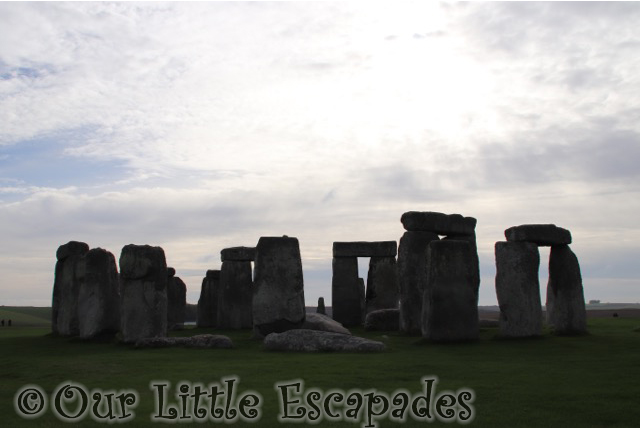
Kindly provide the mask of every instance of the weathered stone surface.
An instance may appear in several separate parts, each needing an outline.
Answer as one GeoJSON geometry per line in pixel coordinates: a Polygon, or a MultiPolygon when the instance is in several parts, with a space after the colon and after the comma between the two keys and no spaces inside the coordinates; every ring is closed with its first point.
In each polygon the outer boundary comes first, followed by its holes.
{"type": "Polygon", "coordinates": [[[342,257],[338,258],[334,257],[332,264],[333,271],[332,282],[332,313],[333,319],[347,327],[358,326],[363,324],[363,318],[364,295],[360,289],[360,284],[358,276],[358,265],[356,257],[342,257]]]}
{"type": "Polygon", "coordinates": [[[226,336],[220,335],[203,334],[189,337],[156,337],[139,339],[135,343],[135,348],[155,348],[178,347],[205,349],[228,349],[233,348],[233,344],[230,338],[226,336]]]}
{"type": "Polygon", "coordinates": [[[333,257],[395,257],[397,254],[397,245],[396,241],[376,241],[372,242],[358,241],[353,242],[333,242],[333,257]]]}
{"type": "Polygon", "coordinates": [[[507,337],[524,337],[540,335],[542,331],[542,314],[539,281],[538,277],[540,261],[538,246],[528,242],[496,242],[495,246],[496,272],[495,288],[500,310],[500,335],[507,337]]]}
{"type": "Polygon", "coordinates": [[[221,270],[208,270],[205,277],[202,282],[201,291],[197,306],[197,327],[204,328],[216,327],[220,284],[221,270]]]}
{"type": "Polygon", "coordinates": [[[317,306],[316,311],[319,314],[326,315],[326,311],[325,302],[323,297],[319,297],[317,306]]]}
{"type": "Polygon", "coordinates": [[[220,281],[220,289],[217,314],[217,327],[224,329],[251,329],[253,325],[252,320],[252,297],[253,289],[251,261],[234,261],[226,260],[222,262],[220,281]]]}
{"type": "Polygon", "coordinates": [[[374,311],[368,313],[365,319],[365,329],[369,331],[398,331],[400,327],[400,309],[382,309],[374,311]]]}
{"type": "Polygon", "coordinates": [[[432,232],[441,235],[469,235],[474,234],[477,221],[474,217],[464,217],[459,214],[453,214],[449,215],[437,212],[424,212],[410,211],[404,213],[401,217],[401,221],[406,231],[419,231],[432,232]]]}
{"type": "Polygon", "coordinates": [[[234,247],[223,249],[221,252],[221,262],[230,261],[255,261],[256,247],[240,247],[234,247]]]}
{"type": "Polygon", "coordinates": [[[344,334],[351,334],[351,332],[338,322],[327,316],[317,313],[307,313],[305,319],[305,321],[301,327],[303,329],[334,332],[344,334]]]}
{"type": "MultiPolygon", "coordinates": [[[[54,333],[66,336],[75,336],[79,334],[78,311],[78,299],[80,283],[78,275],[84,273],[78,271],[80,263],[83,263],[83,257],[89,250],[89,246],[85,243],[75,241],[71,241],[66,244],[60,246],[57,250],[56,254],[57,260],[55,268],[55,273],[52,300],[52,331],[54,333]]],[[[80,269],[84,270],[81,266],[80,269]]]]}
{"type": "Polygon", "coordinates": [[[478,339],[478,297],[473,263],[474,259],[473,247],[469,242],[458,240],[431,241],[428,252],[428,276],[427,287],[424,294],[422,334],[426,339],[441,342],[449,342],[473,340],[478,339]]]}
{"type": "Polygon", "coordinates": [[[96,248],[88,251],[78,264],[80,282],[78,300],[78,314],[79,336],[86,339],[91,338],[103,333],[117,333],[120,328],[120,311],[119,278],[114,255],[108,251],[100,248],[96,248]]]}
{"type": "Polygon", "coordinates": [[[121,330],[124,343],[132,343],[142,338],[159,337],[166,336],[167,328],[167,283],[168,275],[165,255],[162,248],[145,245],[135,245],[131,244],[123,247],[119,261],[121,281],[121,330]]]}
{"type": "Polygon", "coordinates": [[[265,338],[264,343],[265,349],[269,351],[302,352],[380,352],[385,350],[385,346],[383,343],[345,334],[302,329],[297,329],[288,331],[281,333],[274,333],[270,334],[265,338]]]}
{"type": "Polygon", "coordinates": [[[254,329],[264,336],[270,333],[284,331],[301,326],[304,321],[305,315],[304,288],[302,266],[298,238],[284,237],[260,237],[256,250],[253,302],[253,321],[254,329]]]}
{"type": "Polygon", "coordinates": [[[568,245],[554,246],[550,250],[549,269],[549,278],[547,290],[547,300],[546,304],[547,320],[557,334],[579,334],[586,333],[586,312],[581,274],[578,259],[568,245]]]}
{"type": "Polygon", "coordinates": [[[432,232],[406,231],[400,240],[397,263],[399,288],[400,330],[406,333],[419,335],[421,332],[423,295],[427,280],[427,253],[429,242],[439,239],[438,235],[432,232]]]}
{"type": "Polygon", "coordinates": [[[527,224],[509,228],[505,230],[505,234],[507,241],[524,241],[534,243],[540,246],[566,245],[571,244],[572,240],[571,233],[567,230],[552,224],[527,224]]]}
{"type": "Polygon", "coordinates": [[[371,257],[368,271],[366,295],[366,307],[367,313],[372,311],[381,309],[398,308],[399,304],[399,292],[396,261],[394,257],[371,257]]]}
{"type": "Polygon", "coordinates": [[[178,330],[184,327],[186,307],[186,284],[182,281],[180,277],[175,276],[175,270],[173,270],[174,275],[169,276],[167,286],[167,292],[168,308],[167,312],[168,316],[168,330],[178,330]]]}

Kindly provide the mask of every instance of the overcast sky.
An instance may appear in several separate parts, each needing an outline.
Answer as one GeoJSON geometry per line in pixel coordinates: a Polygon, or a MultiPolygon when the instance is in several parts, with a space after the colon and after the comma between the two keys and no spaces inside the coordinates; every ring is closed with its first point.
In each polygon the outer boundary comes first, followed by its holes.
{"type": "MultiPolygon", "coordinates": [[[[206,269],[220,269],[220,249],[232,246],[255,246],[260,236],[295,236],[300,240],[307,304],[314,305],[320,295],[330,302],[332,241],[401,239],[400,214],[409,210],[457,213],[478,218],[477,232],[481,269],[480,305],[496,304],[494,245],[511,225],[552,222],[573,232],[573,249],[581,263],[586,299],[619,302],[640,302],[640,3],[413,3],[395,2],[285,3],[0,3],[0,305],[50,305],[57,247],[73,239],[110,250],[118,258],[123,246],[130,243],[163,246],[169,264],[188,285],[187,301],[196,304],[206,269]]],[[[548,250],[541,250],[541,290],[546,290],[548,250]]]]}

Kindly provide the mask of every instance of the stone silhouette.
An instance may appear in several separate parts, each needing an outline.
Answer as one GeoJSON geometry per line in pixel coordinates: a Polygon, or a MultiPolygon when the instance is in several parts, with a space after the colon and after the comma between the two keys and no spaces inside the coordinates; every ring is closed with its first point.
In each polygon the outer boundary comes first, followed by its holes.
{"type": "Polygon", "coordinates": [[[572,240],[571,233],[567,230],[552,224],[524,224],[526,225],[515,226],[505,230],[505,236],[509,242],[519,242],[523,241],[533,243],[539,246],[546,246],[567,245],[571,244],[572,240]]]}
{"type": "Polygon", "coordinates": [[[244,247],[234,247],[221,250],[222,263],[220,281],[220,288],[217,315],[217,327],[227,329],[252,329],[252,301],[253,286],[251,262],[255,260],[256,248],[244,247]]]}
{"type": "Polygon", "coordinates": [[[253,321],[254,331],[259,335],[265,336],[274,332],[281,332],[299,327],[304,323],[305,317],[304,287],[302,266],[298,238],[284,237],[261,237],[256,248],[253,302],[253,321]]]}
{"type": "Polygon", "coordinates": [[[180,277],[175,276],[175,268],[168,268],[167,289],[167,325],[169,330],[179,330],[184,328],[186,305],[186,285],[180,277]]]}
{"type": "Polygon", "coordinates": [[[121,331],[124,343],[133,343],[142,338],[161,337],[167,336],[167,280],[168,274],[164,250],[160,247],[155,247],[147,245],[135,245],[131,244],[123,247],[119,260],[121,280],[121,331]]]}
{"type": "Polygon", "coordinates": [[[316,311],[319,314],[326,315],[326,311],[325,302],[323,297],[319,297],[317,306],[316,311]]]}
{"type": "Polygon", "coordinates": [[[89,251],[89,247],[86,243],[75,241],[71,241],[66,244],[62,245],[57,249],[56,256],[57,260],[55,268],[55,273],[52,302],[52,332],[58,334],[65,336],[77,336],[79,333],[78,310],[78,299],[80,284],[79,275],[80,264],[83,263],[83,256],[89,251]]]}
{"type": "Polygon", "coordinates": [[[576,256],[568,245],[555,245],[551,247],[549,262],[549,277],[547,291],[547,300],[546,305],[548,322],[558,334],[581,334],[586,332],[586,311],[580,267],[576,256]]]}
{"type": "Polygon", "coordinates": [[[220,279],[220,270],[208,270],[205,277],[202,282],[201,291],[197,306],[197,327],[204,328],[216,327],[217,321],[217,314],[219,297],[220,279]]]}

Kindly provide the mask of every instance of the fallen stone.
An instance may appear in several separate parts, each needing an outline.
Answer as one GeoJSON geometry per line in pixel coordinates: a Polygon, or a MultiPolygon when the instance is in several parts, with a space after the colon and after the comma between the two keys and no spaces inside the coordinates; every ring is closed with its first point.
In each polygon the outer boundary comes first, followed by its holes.
{"type": "Polygon", "coordinates": [[[347,327],[360,326],[363,322],[364,293],[360,289],[361,285],[358,276],[358,263],[356,257],[334,257],[332,263],[332,313],[333,319],[347,327]]]}
{"type": "Polygon", "coordinates": [[[219,296],[221,270],[208,270],[205,277],[202,282],[200,295],[197,306],[197,328],[207,328],[216,327],[217,321],[217,315],[219,296]]]}
{"type": "Polygon", "coordinates": [[[397,245],[396,241],[375,241],[373,242],[358,241],[354,242],[333,242],[333,257],[395,257],[397,254],[397,245]]]}
{"type": "Polygon", "coordinates": [[[55,268],[55,273],[52,300],[52,329],[53,333],[65,336],[77,336],[79,332],[78,309],[78,300],[80,285],[80,280],[79,275],[83,275],[84,267],[80,265],[84,263],[83,258],[85,254],[89,251],[89,247],[86,243],[75,241],[71,241],[66,244],[62,245],[57,249],[56,256],[57,260],[55,268]]]}
{"type": "Polygon", "coordinates": [[[351,334],[351,332],[341,324],[328,316],[317,313],[307,313],[305,319],[305,321],[301,327],[301,329],[305,329],[312,330],[333,332],[343,334],[351,334]]]}
{"type": "Polygon", "coordinates": [[[367,313],[381,309],[399,308],[399,292],[396,261],[394,257],[371,257],[368,271],[366,295],[366,307],[367,313]]]}
{"type": "Polygon", "coordinates": [[[221,250],[221,262],[230,261],[255,261],[256,247],[232,247],[221,250]]]}
{"type": "Polygon", "coordinates": [[[269,351],[300,352],[360,352],[364,353],[373,352],[381,352],[385,350],[385,345],[381,342],[374,341],[359,337],[344,334],[320,331],[300,329],[286,331],[282,333],[274,333],[270,334],[265,338],[264,343],[265,349],[269,351]]]}
{"type": "Polygon", "coordinates": [[[410,211],[404,213],[401,217],[401,222],[407,231],[417,231],[432,232],[441,235],[469,235],[474,234],[477,221],[474,217],[464,217],[459,214],[453,214],[449,215],[437,212],[424,212],[410,211]]]}
{"type": "Polygon", "coordinates": [[[370,331],[398,331],[400,327],[400,309],[382,309],[374,311],[368,313],[365,319],[365,330],[370,331]]]}
{"type": "Polygon", "coordinates": [[[550,253],[549,266],[549,277],[547,289],[547,300],[546,304],[547,320],[557,334],[567,335],[578,334],[583,334],[587,332],[586,319],[586,309],[581,274],[578,259],[568,245],[552,246],[550,253]]]}
{"type": "Polygon", "coordinates": [[[505,230],[505,234],[507,241],[524,241],[533,243],[540,246],[545,246],[566,245],[571,244],[572,240],[570,231],[556,226],[552,224],[527,224],[509,228],[505,230]]]}
{"type": "Polygon", "coordinates": [[[203,349],[229,349],[233,348],[233,344],[230,338],[226,336],[220,335],[203,334],[189,337],[156,337],[139,339],[135,343],[135,348],[156,348],[179,347],[203,349]]]}

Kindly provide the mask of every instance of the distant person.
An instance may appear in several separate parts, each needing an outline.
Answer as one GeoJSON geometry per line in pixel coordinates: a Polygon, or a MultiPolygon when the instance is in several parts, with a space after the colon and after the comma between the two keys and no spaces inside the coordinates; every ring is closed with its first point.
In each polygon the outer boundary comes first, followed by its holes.
{"type": "Polygon", "coordinates": [[[3,328],[5,324],[5,320],[3,318],[1,321],[1,325],[3,328]]]}
{"type": "Polygon", "coordinates": [[[12,321],[10,318],[8,321],[8,327],[11,327],[12,325],[12,321]]]}
{"type": "Polygon", "coordinates": [[[618,313],[616,312],[614,312],[613,315],[614,318],[618,318],[618,313]]]}

